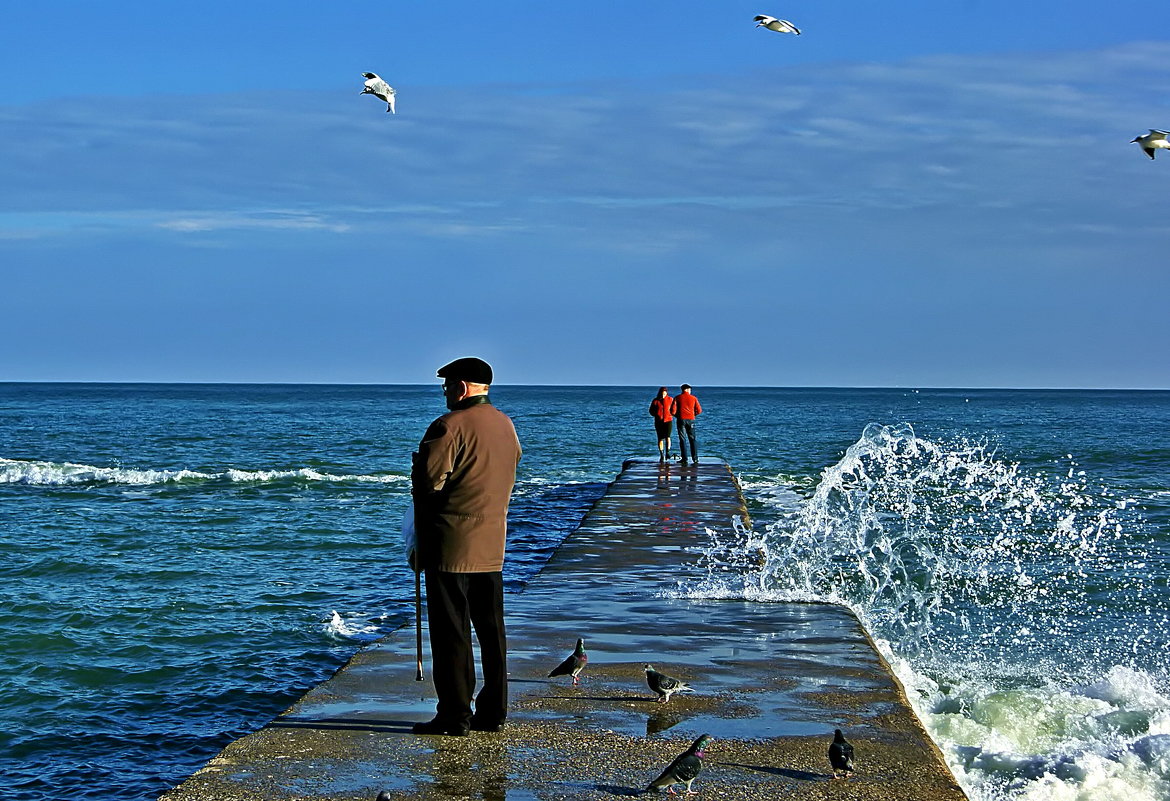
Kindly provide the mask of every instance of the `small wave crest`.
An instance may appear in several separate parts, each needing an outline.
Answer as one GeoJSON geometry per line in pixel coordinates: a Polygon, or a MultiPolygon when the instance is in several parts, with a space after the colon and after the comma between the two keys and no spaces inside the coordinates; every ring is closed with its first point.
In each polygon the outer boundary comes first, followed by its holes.
{"type": "Polygon", "coordinates": [[[378,639],[385,631],[385,619],[372,620],[354,615],[343,616],[334,609],[330,619],[323,624],[323,629],[326,634],[334,639],[367,643],[378,639]]]}
{"type": "Polygon", "coordinates": [[[103,484],[132,485],[151,485],[222,481],[241,483],[267,483],[277,481],[392,483],[408,481],[408,477],[400,475],[336,475],[309,468],[286,470],[247,470],[231,469],[215,472],[206,472],[183,469],[173,470],[134,469],[119,467],[99,467],[81,464],[7,459],[0,457],[0,484],[11,484],[45,486],[65,486],[103,484]]]}

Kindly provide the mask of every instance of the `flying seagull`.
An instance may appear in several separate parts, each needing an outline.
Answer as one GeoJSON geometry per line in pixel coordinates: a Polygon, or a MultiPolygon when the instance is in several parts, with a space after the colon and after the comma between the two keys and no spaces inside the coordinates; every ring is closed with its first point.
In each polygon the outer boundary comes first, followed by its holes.
{"type": "Polygon", "coordinates": [[[588,657],[585,651],[583,639],[578,638],[574,652],[548,674],[549,678],[567,675],[571,676],[574,685],[579,684],[579,675],[588,662],[588,657]]]}
{"type": "Polygon", "coordinates": [[[655,670],[651,664],[644,664],[648,687],[658,695],[657,702],[666,703],[674,692],[693,692],[692,688],[684,682],[655,670]]]}
{"type": "Polygon", "coordinates": [[[1144,152],[1148,155],[1150,159],[1154,159],[1155,155],[1156,149],[1170,149],[1170,143],[1167,139],[1170,134],[1170,132],[1154,129],[1150,129],[1148,134],[1136,137],[1130,143],[1139,143],[1144,152]]]}
{"type": "Polygon", "coordinates": [[[361,94],[372,94],[387,103],[387,112],[392,113],[396,113],[395,108],[395,102],[396,90],[387,84],[388,83],[376,74],[371,72],[366,72],[361,74],[366,79],[361,94]]]}
{"type": "Polygon", "coordinates": [[[702,767],[701,758],[706,748],[713,738],[708,734],[703,734],[693,742],[687,750],[681,754],[647,787],[645,792],[666,787],[670,795],[676,795],[673,787],[677,784],[685,784],[685,793],[690,796],[698,793],[690,789],[691,785],[701,772],[702,767]]]}
{"type": "Polygon", "coordinates": [[[801,32],[793,23],[786,20],[780,19],[770,16],[761,14],[754,18],[757,23],[756,27],[764,27],[774,32],[795,34],[800,36],[801,32]]]}
{"type": "Polygon", "coordinates": [[[839,773],[844,773],[846,778],[855,771],[854,750],[852,744],[848,743],[840,729],[835,729],[833,742],[828,747],[828,757],[833,770],[833,778],[837,780],[839,773]]]}

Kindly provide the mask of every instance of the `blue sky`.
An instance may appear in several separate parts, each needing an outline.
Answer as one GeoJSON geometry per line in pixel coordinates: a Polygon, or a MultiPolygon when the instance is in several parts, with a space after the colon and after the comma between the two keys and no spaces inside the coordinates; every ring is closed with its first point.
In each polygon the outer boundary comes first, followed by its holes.
{"type": "Polygon", "coordinates": [[[7,343],[0,356],[0,380],[429,382],[437,365],[460,355],[483,355],[504,383],[1169,388],[1170,222],[1164,213],[1170,152],[1152,162],[1129,140],[1170,120],[1170,7],[1136,4],[704,2],[624,2],[603,3],[205,3],[181,7],[136,2],[7,4],[0,16],[0,307],[7,343]],[[399,91],[397,116],[359,92],[363,70],[380,72],[399,91]],[[753,28],[757,12],[790,19],[805,31],[799,38],[753,28]]]}

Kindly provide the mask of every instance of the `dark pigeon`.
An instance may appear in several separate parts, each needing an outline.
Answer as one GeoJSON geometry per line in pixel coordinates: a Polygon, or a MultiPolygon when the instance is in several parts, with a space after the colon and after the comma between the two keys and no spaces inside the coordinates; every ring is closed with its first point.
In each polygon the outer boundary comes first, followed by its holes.
{"type": "Polygon", "coordinates": [[[835,729],[834,738],[828,749],[828,758],[834,772],[833,779],[839,778],[839,773],[844,773],[846,778],[855,771],[854,750],[852,744],[848,743],[840,729],[835,729]]]}
{"type": "Polygon", "coordinates": [[[693,742],[687,750],[681,754],[646,788],[645,792],[666,787],[670,795],[676,795],[673,786],[679,784],[685,784],[685,794],[692,795],[698,792],[691,790],[691,785],[700,774],[702,767],[701,758],[706,748],[713,739],[709,734],[703,734],[693,742]]]}
{"type": "Polygon", "coordinates": [[[692,688],[684,682],[655,670],[651,664],[644,664],[648,687],[658,695],[657,701],[664,703],[668,701],[672,694],[679,692],[693,692],[692,688]]]}
{"type": "Polygon", "coordinates": [[[588,661],[583,639],[578,638],[574,652],[548,674],[549,678],[567,675],[571,676],[575,686],[579,683],[579,675],[586,665],[588,661]]]}

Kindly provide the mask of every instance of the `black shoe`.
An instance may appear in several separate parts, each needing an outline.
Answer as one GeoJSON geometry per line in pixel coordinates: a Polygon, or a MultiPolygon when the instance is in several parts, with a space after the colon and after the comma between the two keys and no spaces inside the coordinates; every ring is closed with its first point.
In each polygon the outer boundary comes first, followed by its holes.
{"type": "Polygon", "coordinates": [[[485,720],[478,720],[473,716],[470,723],[471,730],[481,732],[502,732],[504,728],[504,722],[493,722],[485,720]]]}
{"type": "Polygon", "coordinates": [[[460,723],[449,723],[436,718],[430,721],[417,723],[413,725],[412,732],[416,734],[457,736],[460,737],[468,736],[469,732],[469,725],[460,723]]]}

